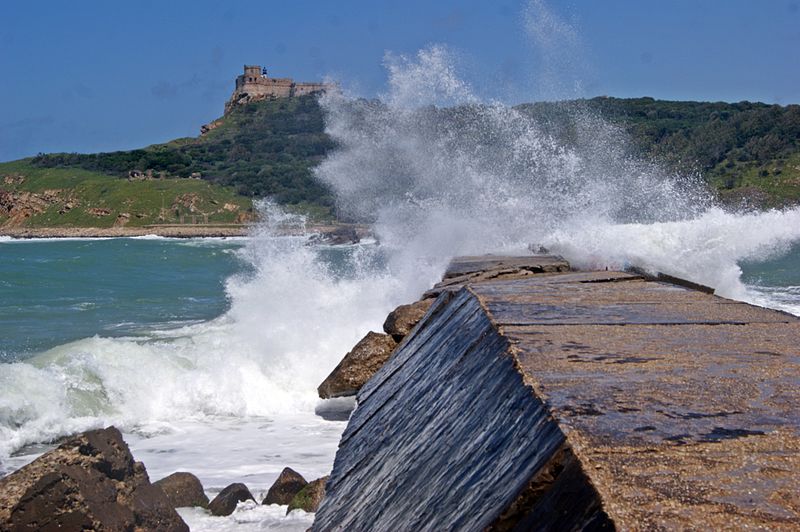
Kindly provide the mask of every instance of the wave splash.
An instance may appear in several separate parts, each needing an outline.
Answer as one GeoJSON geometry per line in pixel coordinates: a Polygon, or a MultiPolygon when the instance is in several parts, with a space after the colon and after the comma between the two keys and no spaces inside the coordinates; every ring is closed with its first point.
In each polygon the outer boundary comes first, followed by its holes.
{"type": "Polygon", "coordinates": [[[453,255],[498,252],[517,252],[542,246],[582,267],[621,268],[633,265],[678,276],[715,287],[720,295],[744,299],[752,296],[741,283],[738,261],[779,254],[800,237],[800,209],[738,215],[717,207],[698,176],[675,175],[635,155],[623,131],[587,110],[580,102],[556,106],[558,117],[537,115],[528,106],[510,107],[497,102],[482,102],[455,73],[452,57],[444,47],[432,46],[411,57],[387,57],[390,93],[375,102],[333,93],[323,97],[327,128],[340,148],[317,168],[317,175],[336,191],[339,208],[347,215],[373,220],[381,242],[393,251],[395,272],[414,271],[421,259],[442,267],[453,255]]]}
{"type": "Polygon", "coordinates": [[[0,464],[23,446],[111,423],[144,436],[172,431],[177,424],[223,416],[237,418],[283,416],[313,411],[317,403],[316,387],[368,329],[380,330],[381,319],[398,302],[398,282],[383,270],[376,246],[356,246],[340,250],[337,260],[326,260],[319,248],[308,246],[306,237],[276,236],[276,226],[302,228],[303,220],[266,204],[262,207],[265,219],[238,253],[250,267],[247,273],[228,279],[226,288],[231,306],[229,311],[215,320],[174,329],[152,329],[144,336],[117,338],[92,337],[53,348],[28,360],[0,366],[0,464]]]}

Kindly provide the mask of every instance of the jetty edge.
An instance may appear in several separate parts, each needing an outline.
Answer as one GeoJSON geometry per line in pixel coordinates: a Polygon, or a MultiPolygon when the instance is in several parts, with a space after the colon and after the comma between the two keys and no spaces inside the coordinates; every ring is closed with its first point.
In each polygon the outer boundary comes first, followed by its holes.
{"type": "Polygon", "coordinates": [[[344,433],[312,530],[502,530],[681,529],[688,528],[797,530],[800,526],[800,354],[800,320],[796,316],[714,296],[706,288],[665,276],[648,276],[637,272],[566,271],[559,256],[499,257],[455,258],[441,282],[425,295],[437,297],[421,321],[404,337],[384,365],[357,391],[357,404],[344,433]]]}

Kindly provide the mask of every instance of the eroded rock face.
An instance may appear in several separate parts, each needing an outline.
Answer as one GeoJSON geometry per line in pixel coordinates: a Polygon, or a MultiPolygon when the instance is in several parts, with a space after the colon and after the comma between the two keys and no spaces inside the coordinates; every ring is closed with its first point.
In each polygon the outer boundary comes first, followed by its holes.
{"type": "Polygon", "coordinates": [[[300,474],[290,468],[285,467],[278,478],[270,488],[262,504],[267,505],[271,504],[288,505],[292,500],[308,483],[300,474]]]}
{"type": "Polygon", "coordinates": [[[324,399],[354,395],[390,357],[397,343],[391,336],[370,331],[363,339],[359,341],[318,388],[319,396],[324,399]]]}
{"type": "Polygon", "coordinates": [[[402,340],[424,316],[433,303],[434,299],[426,299],[407,305],[402,305],[398,307],[388,315],[383,325],[384,331],[391,336],[398,342],[402,340]]]}
{"type": "Polygon", "coordinates": [[[251,500],[255,501],[255,499],[247,487],[241,483],[234,483],[223,489],[211,502],[208,506],[209,511],[216,516],[226,516],[232,514],[235,509],[238,502],[242,502],[247,500],[251,500]]]}
{"type": "Polygon", "coordinates": [[[205,495],[203,487],[199,479],[191,473],[185,472],[176,472],[154,483],[157,486],[161,488],[174,508],[199,506],[205,509],[209,503],[208,497],[205,495]]]}
{"type": "Polygon", "coordinates": [[[0,217],[8,217],[4,225],[18,225],[26,219],[32,216],[43,213],[49,206],[59,201],[57,191],[46,191],[40,194],[24,191],[11,191],[0,189],[0,217]]]}
{"type": "Polygon", "coordinates": [[[297,509],[301,509],[307,512],[316,512],[325,495],[325,489],[329,476],[326,476],[309,483],[293,498],[288,507],[287,514],[293,510],[297,509]]]}
{"type": "Polygon", "coordinates": [[[85,432],[66,441],[56,449],[46,453],[30,464],[0,480],[0,530],[48,530],[53,529],[74,530],[90,529],[99,531],[150,530],[189,531],[187,526],[173,508],[163,491],[151,484],[144,467],[140,462],[135,462],[119,431],[113,427],[85,432]]]}
{"type": "Polygon", "coordinates": [[[201,136],[205,135],[209,132],[215,129],[220,126],[223,122],[220,118],[207,124],[201,125],[200,132],[201,136]]]}

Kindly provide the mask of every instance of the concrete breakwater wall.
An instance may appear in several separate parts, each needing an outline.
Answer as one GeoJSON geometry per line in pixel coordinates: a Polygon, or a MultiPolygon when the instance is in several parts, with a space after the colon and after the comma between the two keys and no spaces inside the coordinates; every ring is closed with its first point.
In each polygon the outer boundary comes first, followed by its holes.
{"type": "Polygon", "coordinates": [[[404,338],[387,362],[358,392],[358,405],[342,438],[325,497],[317,513],[313,530],[454,530],[746,528],[796,529],[800,528],[800,322],[793,316],[717,297],[703,291],[624,272],[571,272],[555,267],[557,257],[498,258],[486,257],[455,260],[444,280],[428,294],[438,297],[416,328],[404,338]]]}

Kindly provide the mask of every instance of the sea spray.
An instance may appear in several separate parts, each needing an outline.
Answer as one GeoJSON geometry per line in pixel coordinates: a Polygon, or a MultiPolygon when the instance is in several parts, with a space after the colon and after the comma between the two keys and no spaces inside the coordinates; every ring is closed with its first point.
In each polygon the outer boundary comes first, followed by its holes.
{"type": "Polygon", "coordinates": [[[538,100],[559,100],[579,98],[585,96],[583,89],[586,80],[593,77],[593,69],[576,23],[564,19],[554,12],[544,0],[528,0],[522,11],[522,21],[525,32],[531,44],[531,50],[536,62],[530,72],[529,86],[536,87],[538,100]]]}
{"type": "Polygon", "coordinates": [[[638,156],[623,131],[577,102],[556,105],[557,116],[541,116],[534,106],[509,107],[497,102],[481,102],[466,82],[458,79],[447,49],[435,45],[412,56],[387,57],[390,92],[377,101],[350,98],[338,92],[325,95],[321,101],[326,113],[326,128],[339,148],[318,166],[317,175],[334,189],[341,213],[373,221],[375,230],[388,253],[392,274],[406,280],[413,271],[421,272],[415,290],[439,276],[450,257],[461,254],[522,252],[542,247],[561,254],[578,267],[619,269],[634,266],[676,275],[713,286],[723,296],[754,300],[740,281],[739,260],[773,257],[799,238],[798,209],[747,214],[728,212],[714,205],[713,197],[698,175],[678,175],[638,156]]]}
{"type": "MultiPolygon", "coordinates": [[[[387,276],[375,245],[345,247],[337,250],[309,245],[307,236],[278,236],[273,230],[293,226],[291,232],[302,232],[302,219],[282,213],[269,203],[261,206],[265,224],[256,228],[252,236],[237,253],[249,266],[226,283],[231,308],[216,319],[172,329],[156,327],[142,330],[135,336],[113,338],[96,336],[57,346],[24,361],[0,365],[0,461],[6,463],[11,454],[28,444],[50,441],[67,434],[112,423],[126,431],[151,438],[188,430],[187,424],[254,419],[260,424],[288,416],[289,433],[313,419],[317,402],[316,387],[341,358],[368,330],[379,330],[383,318],[394,305],[403,302],[398,280],[387,276]]],[[[175,246],[194,245],[176,241],[175,246]]]]}
{"type": "MultiPolygon", "coordinates": [[[[622,269],[634,265],[652,272],[662,272],[692,280],[715,288],[718,294],[735,299],[752,300],[752,293],[741,282],[740,261],[764,262],[786,253],[793,242],[800,240],[800,209],[754,213],[731,213],[718,208],[710,208],[698,216],[686,220],[651,224],[615,223],[600,223],[587,227],[561,227],[542,242],[572,258],[573,266],[590,269],[622,269]]],[[[763,299],[756,302],[764,304],[763,299]]]]}

